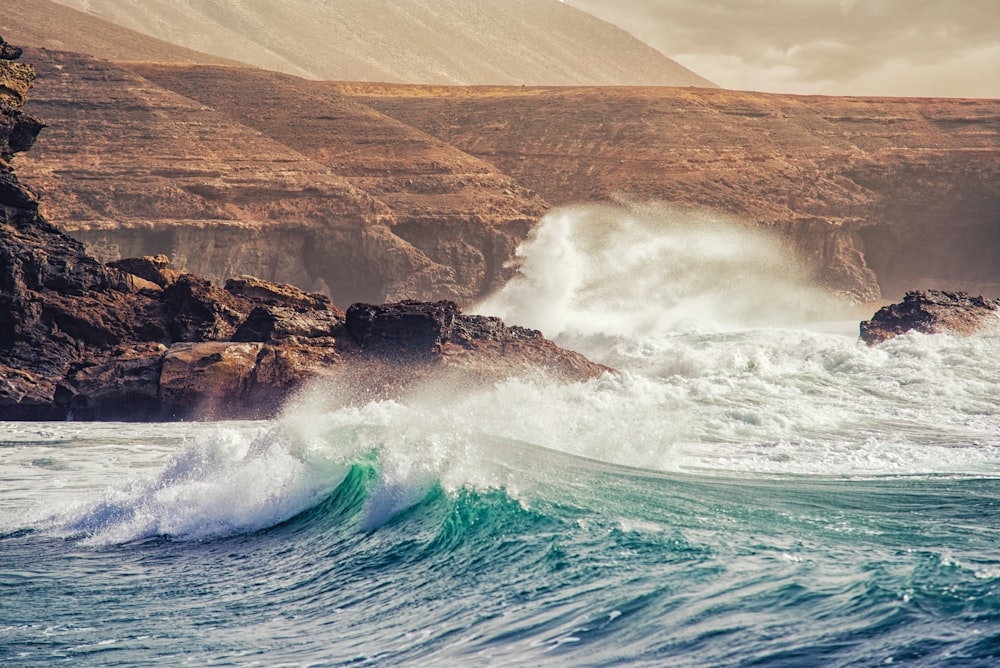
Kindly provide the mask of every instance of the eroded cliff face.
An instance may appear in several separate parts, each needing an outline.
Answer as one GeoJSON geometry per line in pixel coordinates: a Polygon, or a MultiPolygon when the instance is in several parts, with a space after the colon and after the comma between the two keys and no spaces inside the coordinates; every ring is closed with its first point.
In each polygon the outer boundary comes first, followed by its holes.
{"type": "Polygon", "coordinates": [[[583,88],[455,87],[313,82],[264,71],[221,67],[106,63],[70,54],[38,53],[42,78],[34,109],[51,124],[37,150],[19,166],[41,193],[46,212],[105,259],[165,252],[177,265],[219,279],[240,272],[329,292],[338,302],[449,298],[468,304],[498,288],[510,277],[514,248],[550,207],[583,202],[655,201],[714,210],[742,222],[779,230],[822,284],[859,302],[898,297],[907,289],[932,286],[988,294],[1000,292],[1000,101],[807,97],[687,88],[583,88]]]}
{"type": "Polygon", "coordinates": [[[41,75],[30,107],[48,120],[49,128],[33,153],[19,160],[19,170],[40,192],[45,213],[104,260],[164,253],[178,266],[221,282],[233,274],[250,274],[329,293],[339,303],[448,298],[467,304],[500,286],[511,273],[503,264],[546,205],[486,163],[324,88],[311,92],[301,80],[270,73],[212,68],[133,67],[136,72],[78,55],[39,51],[30,53],[41,75]]]}
{"type": "Polygon", "coordinates": [[[552,205],[608,199],[657,200],[710,208],[747,222],[779,227],[824,284],[862,301],[898,296],[909,287],[937,285],[1000,294],[1000,100],[980,100],[803,97],[705,89],[501,88],[428,89],[419,87],[342,84],[337,88],[366,104],[482,158],[539,192],[552,205]]]}

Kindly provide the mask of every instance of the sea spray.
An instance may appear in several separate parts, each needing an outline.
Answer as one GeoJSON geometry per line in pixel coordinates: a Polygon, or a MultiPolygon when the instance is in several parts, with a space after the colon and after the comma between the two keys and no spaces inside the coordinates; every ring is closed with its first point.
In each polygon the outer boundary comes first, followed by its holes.
{"type": "MultiPolygon", "coordinates": [[[[1000,393],[1000,336],[988,333],[966,338],[909,334],[873,348],[855,338],[793,326],[792,321],[837,314],[838,303],[811,286],[775,237],[724,221],[659,206],[637,207],[570,207],[551,214],[520,250],[520,272],[505,290],[479,310],[503,314],[511,323],[538,326],[622,371],[586,383],[564,384],[541,378],[519,378],[467,387],[425,382],[397,399],[357,403],[348,386],[320,382],[290,402],[277,422],[193,437],[154,474],[128,476],[104,490],[77,495],[76,506],[52,521],[58,533],[110,544],[156,535],[198,539],[263,529],[291,518],[330,494],[354,465],[372,466],[374,476],[360,526],[373,531],[440,490],[451,497],[469,490],[500,490],[525,506],[562,478],[562,472],[520,467],[541,451],[641,470],[708,474],[855,475],[997,474],[1000,443],[995,397],[1000,393]]],[[[41,455],[23,463],[26,473],[47,459],[41,455]]]]}
{"type": "Polygon", "coordinates": [[[551,338],[596,335],[643,337],[677,331],[733,329],[760,326],[791,326],[819,320],[831,320],[847,306],[809,281],[808,274],[773,231],[745,226],[711,212],[651,204],[643,205],[582,205],[561,208],[547,215],[516,252],[517,274],[498,294],[479,305],[478,310],[503,317],[508,322],[536,328],[551,338]]]}
{"type": "MultiPolygon", "coordinates": [[[[1000,336],[982,335],[966,338],[909,334],[872,349],[848,337],[798,330],[769,329],[675,335],[635,352],[627,372],[584,383],[564,384],[539,378],[510,380],[462,390],[427,384],[398,399],[349,407],[329,400],[330,389],[300,396],[275,423],[196,434],[153,473],[117,472],[118,481],[107,488],[107,470],[91,468],[92,488],[78,487],[73,505],[49,521],[30,523],[97,544],[121,543],[153,536],[202,539],[261,530],[287,520],[317,504],[338,486],[352,465],[371,467],[374,475],[360,525],[372,531],[419,504],[437,489],[452,497],[467,491],[499,490],[527,508],[565,483],[565,459],[558,468],[525,463],[558,455],[639,470],[726,476],[734,474],[771,476],[1000,475],[1000,413],[993,398],[1000,392],[1000,336]]],[[[42,456],[24,457],[23,470],[33,477],[42,456]]],[[[48,480],[33,490],[37,499],[56,480],[48,480]]],[[[64,489],[52,487],[51,499],[65,496],[64,489]]],[[[10,471],[13,487],[24,487],[10,471]]]]}

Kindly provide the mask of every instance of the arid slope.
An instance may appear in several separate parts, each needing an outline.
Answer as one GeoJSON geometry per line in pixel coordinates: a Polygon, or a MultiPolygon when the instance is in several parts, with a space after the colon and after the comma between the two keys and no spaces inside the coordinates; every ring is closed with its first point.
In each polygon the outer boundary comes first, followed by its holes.
{"type": "Polygon", "coordinates": [[[8,0],[0,13],[0,34],[11,43],[32,47],[76,52],[108,60],[219,64],[236,65],[236,61],[195,51],[142,34],[50,0],[8,0]]]}
{"type": "Polygon", "coordinates": [[[866,300],[879,297],[874,273],[885,297],[898,297],[905,289],[936,286],[1000,294],[1000,100],[812,97],[761,94],[713,89],[641,88],[439,88],[342,84],[337,90],[491,163],[540,194],[553,205],[614,199],[657,200],[707,207],[750,223],[779,226],[829,285],[866,300]]]}
{"type": "MultiPolygon", "coordinates": [[[[503,264],[546,205],[484,162],[323,87],[301,90],[304,80],[248,69],[186,69],[179,77],[218,90],[219,108],[177,93],[119,66],[73,54],[29,50],[27,56],[40,73],[29,108],[49,123],[32,152],[17,159],[23,178],[41,193],[44,212],[105,259],[166,252],[176,265],[220,281],[241,273],[327,291],[340,303],[417,298],[452,298],[467,304],[500,285],[511,272],[503,264]]],[[[169,69],[145,68],[169,82],[169,69]]]]}
{"type": "Polygon", "coordinates": [[[484,3],[465,0],[341,0],[332,3],[309,0],[278,0],[243,2],[215,0],[58,0],[61,4],[82,10],[121,26],[183,46],[274,70],[314,79],[385,81],[420,83],[471,84],[714,85],[620,29],[556,0],[493,0],[484,3]]]}

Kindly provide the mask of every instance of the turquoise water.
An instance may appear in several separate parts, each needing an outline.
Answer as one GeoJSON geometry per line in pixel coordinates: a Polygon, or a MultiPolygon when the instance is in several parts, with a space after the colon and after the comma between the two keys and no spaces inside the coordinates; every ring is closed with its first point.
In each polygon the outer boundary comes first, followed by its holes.
{"type": "MultiPolygon", "coordinates": [[[[151,665],[683,665],[995,665],[1000,658],[1000,478],[978,474],[927,474],[862,476],[664,473],[593,461],[519,442],[477,437],[467,453],[493,476],[516,482],[517,492],[475,484],[446,489],[439,480],[391,484],[375,452],[343,466],[327,462],[250,488],[245,459],[183,454],[184,471],[170,468],[138,483],[127,474],[94,504],[73,504],[55,517],[8,531],[0,541],[0,655],[5,665],[151,665]]],[[[32,462],[71,481],[91,437],[85,429],[40,449],[53,449],[50,463],[32,462]]],[[[226,436],[273,439],[272,426],[229,427],[226,436]]],[[[193,435],[193,450],[216,449],[219,438],[193,435]]],[[[357,429],[326,436],[358,439],[357,429]]],[[[364,439],[379,440],[378,430],[364,429],[364,439]]],[[[269,464],[278,468],[285,452],[273,456],[269,464]]],[[[7,443],[4,456],[23,447],[7,443]]]]}
{"type": "Polygon", "coordinates": [[[549,334],[623,372],[568,386],[528,377],[479,387],[427,384],[398,400],[357,404],[348,387],[316,386],[293,400],[278,419],[269,422],[152,424],[0,423],[0,665],[429,666],[1000,666],[1000,332],[964,338],[910,334],[870,349],[857,341],[856,326],[786,266],[780,253],[724,226],[659,243],[646,218],[618,220],[609,239],[607,212],[585,210],[551,217],[524,249],[522,274],[485,309],[549,334]],[[586,234],[591,215],[601,218],[601,234],[586,234]]]}

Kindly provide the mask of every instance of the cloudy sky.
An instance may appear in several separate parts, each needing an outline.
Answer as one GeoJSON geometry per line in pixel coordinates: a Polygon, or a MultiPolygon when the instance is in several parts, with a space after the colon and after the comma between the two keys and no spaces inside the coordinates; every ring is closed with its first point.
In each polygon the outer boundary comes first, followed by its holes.
{"type": "Polygon", "coordinates": [[[563,0],[568,3],[618,25],[703,76],[726,88],[779,92],[845,95],[884,95],[1000,98],[1000,0],[563,0]]]}

